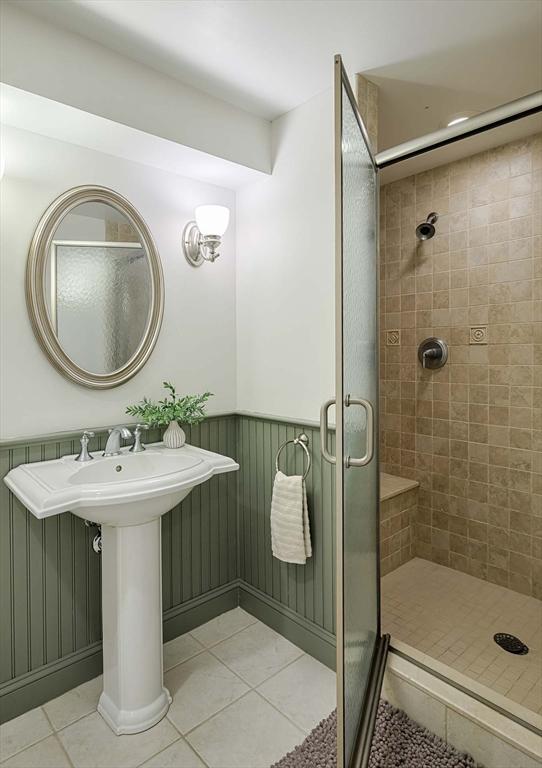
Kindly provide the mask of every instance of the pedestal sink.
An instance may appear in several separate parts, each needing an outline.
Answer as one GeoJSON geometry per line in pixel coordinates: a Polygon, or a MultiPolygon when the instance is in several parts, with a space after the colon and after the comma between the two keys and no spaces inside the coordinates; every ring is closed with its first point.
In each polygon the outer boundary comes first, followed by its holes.
{"type": "Polygon", "coordinates": [[[69,511],[78,516],[102,526],[102,602],[104,687],[97,709],[116,734],[136,733],[150,728],[166,714],[172,698],[163,683],[162,643],[161,536],[160,517],[186,497],[193,487],[204,482],[215,474],[238,470],[238,464],[230,458],[188,445],[178,449],[169,449],[159,443],[147,446],[145,452],[133,454],[125,450],[119,455],[106,458],[95,452],[93,461],[78,464],[71,455],[57,460],[20,465],[7,474],[4,481],[22,503],[39,519],[69,511]]]}

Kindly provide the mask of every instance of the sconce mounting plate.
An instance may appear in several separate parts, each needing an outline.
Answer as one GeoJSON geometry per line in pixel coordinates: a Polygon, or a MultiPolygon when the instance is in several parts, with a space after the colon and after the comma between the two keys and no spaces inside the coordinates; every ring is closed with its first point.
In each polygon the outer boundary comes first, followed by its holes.
{"type": "Polygon", "coordinates": [[[203,265],[204,259],[201,254],[200,243],[200,231],[195,221],[189,221],[184,228],[182,238],[182,246],[185,257],[190,264],[195,267],[203,265]]]}

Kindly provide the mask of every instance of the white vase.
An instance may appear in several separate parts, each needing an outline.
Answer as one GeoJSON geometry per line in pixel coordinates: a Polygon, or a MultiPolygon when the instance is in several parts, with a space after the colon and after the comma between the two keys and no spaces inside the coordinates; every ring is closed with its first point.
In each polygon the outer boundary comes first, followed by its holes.
{"type": "Polygon", "coordinates": [[[184,430],[179,425],[177,421],[173,419],[169,424],[163,436],[163,442],[166,447],[176,449],[185,445],[186,437],[184,430]]]}

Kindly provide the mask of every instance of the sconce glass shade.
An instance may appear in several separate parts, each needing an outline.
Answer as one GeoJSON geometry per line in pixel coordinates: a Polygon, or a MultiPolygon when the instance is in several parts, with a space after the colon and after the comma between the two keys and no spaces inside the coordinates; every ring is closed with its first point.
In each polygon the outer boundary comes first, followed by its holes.
{"type": "Polygon", "coordinates": [[[227,207],[218,205],[202,205],[195,208],[195,217],[198,228],[202,236],[214,235],[220,237],[224,234],[229,224],[230,212],[227,207]]]}

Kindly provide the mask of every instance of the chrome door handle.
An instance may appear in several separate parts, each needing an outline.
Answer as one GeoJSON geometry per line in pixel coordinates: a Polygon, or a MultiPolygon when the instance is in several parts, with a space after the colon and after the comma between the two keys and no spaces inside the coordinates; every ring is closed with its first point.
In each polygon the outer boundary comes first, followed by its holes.
{"type": "Polygon", "coordinates": [[[322,457],[331,464],[336,464],[336,457],[330,454],[327,449],[328,441],[328,435],[329,431],[328,426],[328,412],[330,407],[336,403],[335,399],[326,400],[321,407],[320,414],[320,441],[322,457]]]}
{"type": "Polygon", "coordinates": [[[349,456],[345,457],[345,467],[361,467],[366,465],[372,460],[374,453],[374,411],[371,403],[363,398],[354,398],[350,395],[347,395],[344,402],[345,406],[358,405],[364,408],[366,415],[366,451],[363,457],[357,458],[353,458],[349,456]]]}

